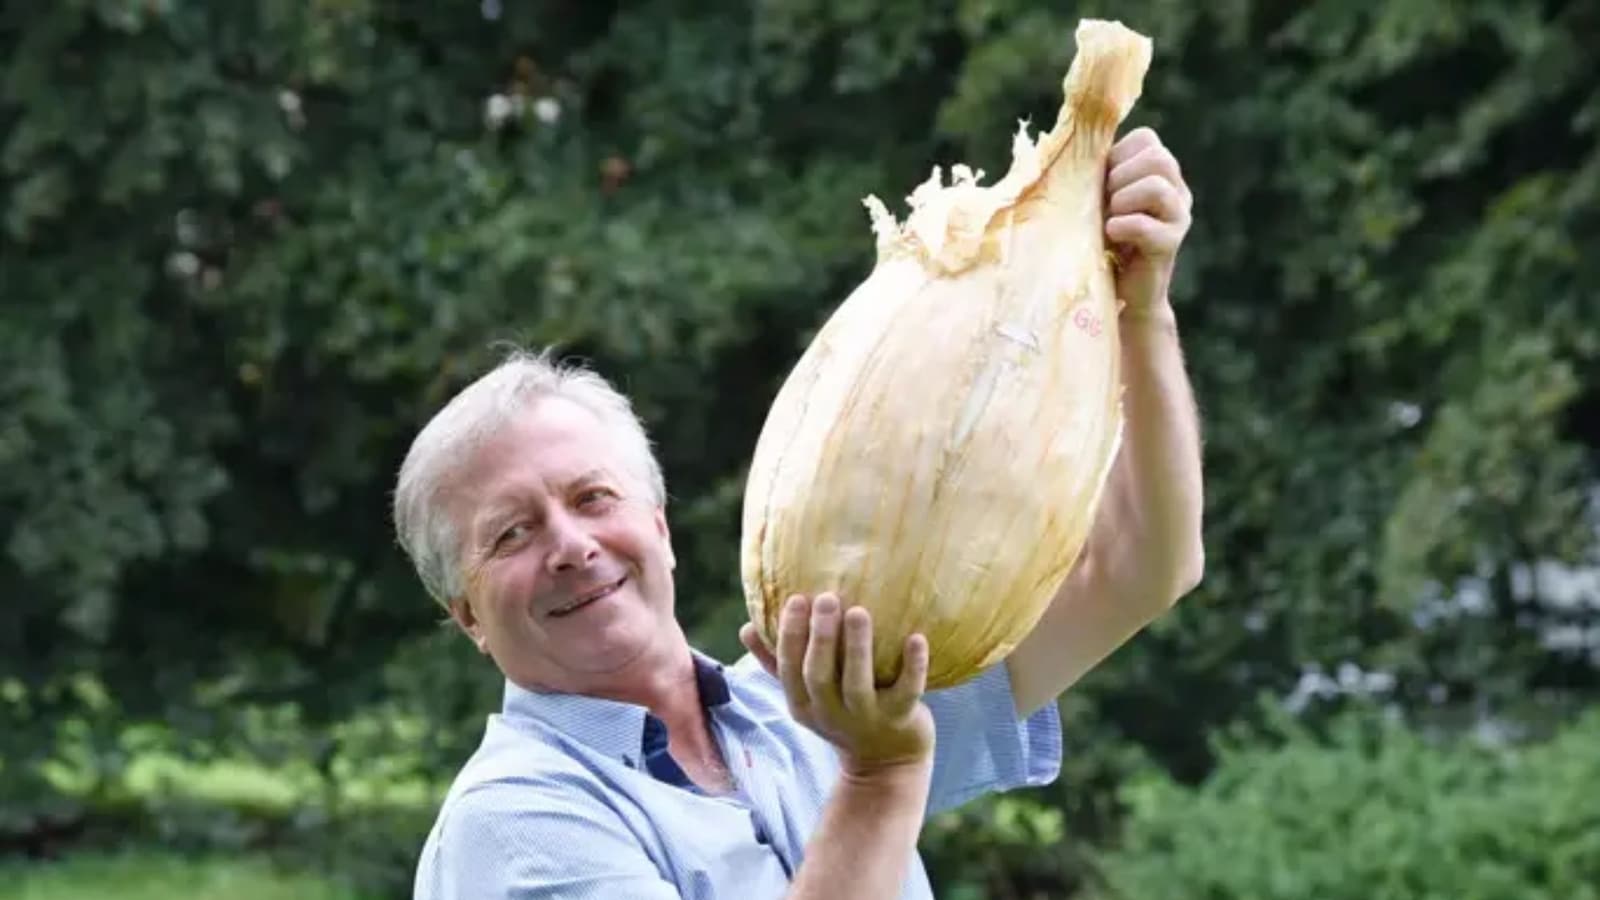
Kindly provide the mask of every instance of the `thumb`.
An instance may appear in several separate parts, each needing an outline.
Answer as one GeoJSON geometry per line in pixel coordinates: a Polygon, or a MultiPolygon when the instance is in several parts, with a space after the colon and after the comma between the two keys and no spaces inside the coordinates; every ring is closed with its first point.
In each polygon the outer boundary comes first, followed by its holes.
{"type": "Polygon", "coordinates": [[[741,642],[751,653],[771,676],[778,677],[776,660],[771,650],[765,646],[754,624],[747,623],[741,626],[739,633],[741,642]]]}

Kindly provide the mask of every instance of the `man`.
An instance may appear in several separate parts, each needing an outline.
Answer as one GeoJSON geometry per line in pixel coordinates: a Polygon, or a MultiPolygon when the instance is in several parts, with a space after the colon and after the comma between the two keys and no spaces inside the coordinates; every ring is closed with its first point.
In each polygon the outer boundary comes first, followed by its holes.
{"type": "Polygon", "coordinates": [[[898,681],[880,690],[872,681],[869,616],[859,607],[842,616],[838,597],[792,598],[781,615],[779,645],[770,652],[746,625],[740,636],[751,655],[726,668],[691,648],[674,616],[673,554],[660,469],[628,402],[595,374],[517,355],[459,394],[419,435],[401,469],[395,500],[397,530],[425,585],[506,677],[504,705],[449,792],[421,855],[414,889],[418,900],[481,898],[924,898],[932,895],[915,843],[925,818],[988,792],[1049,783],[1059,772],[1061,737],[1055,698],[1196,584],[1202,572],[1199,433],[1167,293],[1178,248],[1189,226],[1191,199],[1176,162],[1152,131],[1141,128],[1114,145],[1108,166],[1106,235],[1120,249],[1126,431],[1088,548],[1037,627],[1006,661],[962,686],[924,694],[928,647],[912,635],[898,681]]]}

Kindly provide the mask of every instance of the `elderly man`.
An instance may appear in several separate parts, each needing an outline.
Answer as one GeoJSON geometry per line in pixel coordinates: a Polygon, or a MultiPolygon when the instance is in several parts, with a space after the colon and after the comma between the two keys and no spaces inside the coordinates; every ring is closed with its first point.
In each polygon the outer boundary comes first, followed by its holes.
{"type": "Polygon", "coordinates": [[[1007,660],[964,685],[924,694],[928,647],[913,635],[897,682],[880,688],[871,677],[869,615],[829,595],[791,598],[780,619],[779,646],[769,652],[747,625],[740,636],[751,654],[727,667],[692,649],[674,616],[673,552],[662,475],[630,404],[594,373],[518,354],[461,392],[419,434],[401,469],[394,503],[398,535],[428,589],[505,678],[503,706],[448,793],[421,855],[414,888],[418,900],[510,898],[926,898],[932,893],[915,845],[925,817],[987,793],[1051,782],[1059,771],[1061,736],[1055,698],[1196,584],[1202,569],[1199,436],[1167,291],[1192,199],[1174,159],[1152,131],[1139,129],[1114,145],[1108,166],[1106,235],[1125,252],[1120,274],[1127,430],[1088,548],[1037,627],[1007,660]]]}

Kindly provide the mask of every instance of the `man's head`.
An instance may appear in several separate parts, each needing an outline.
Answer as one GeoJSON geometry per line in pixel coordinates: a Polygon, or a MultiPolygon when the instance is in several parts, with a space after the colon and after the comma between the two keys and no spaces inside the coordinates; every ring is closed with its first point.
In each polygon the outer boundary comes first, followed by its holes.
{"type": "Polygon", "coordinates": [[[513,681],[526,686],[575,691],[655,652],[671,652],[682,636],[673,619],[672,550],[664,513],[664,480],[644,431],[627,400],[594,372],[552,362],[549,356],[517,353],[454,397],[418,434],[401,468],[394,500],[394,516],[400,541],[430,593],[513,681]]]}

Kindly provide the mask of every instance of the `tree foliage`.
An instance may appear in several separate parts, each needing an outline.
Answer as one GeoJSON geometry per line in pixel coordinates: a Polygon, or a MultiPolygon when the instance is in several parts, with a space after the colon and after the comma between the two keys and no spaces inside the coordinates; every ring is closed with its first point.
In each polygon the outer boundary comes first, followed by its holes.
{"type": "Polygon", "coordinates": [[[1100,861],[1105,883],[1102,896],[1157,900],[1207,898],[1415,900],[1452,897],[1583,900],[1600,896],[1600,814],[1587,799],[1600,789],[1600,759],[1593,751],[1600,734],[1600,717],[1592,712],[1552,737],[1529,746],[1503,746],[1492,740],[1445,742],[1364,715],[1339,720],[1328,737],[1318,738],[1297,729],[1279,746],[1233,748],[1201,788],[1189,790],[1159,775],[1126,785],[1130,813],[1124,842],[1100,861]]]}

